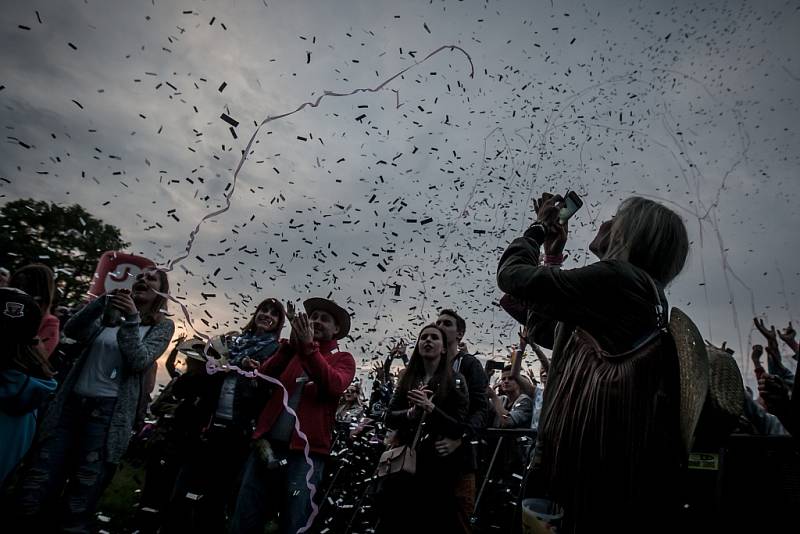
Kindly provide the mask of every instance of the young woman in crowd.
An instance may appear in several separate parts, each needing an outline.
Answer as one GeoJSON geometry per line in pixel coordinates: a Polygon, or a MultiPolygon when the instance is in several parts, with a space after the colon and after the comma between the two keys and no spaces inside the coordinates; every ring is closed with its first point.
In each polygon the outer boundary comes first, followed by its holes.
{"type": "Polygon", "coordinates": [[[0,356],[0,444],[0,487],[30,447],[35,433],[37,409],[56,387],[53,372],[44,355],[39,351],[37,333],[41,323],[41,310],[39,304],[22,291],[10,288],[0,288],[0,337],[2,344],[0,356]]]}
{"type": "Polygon", "coordinates": [[[460,457],[454,454],[441,457],[434,444],[443,437],[460,438],[460,425],[466,416],[469,402],[463,376],[453,372],[447,360],[447,340],[444,331],[435,325],[429,325],[422,329],[405,373],[399,381],[386,415],[386,426],[396,430],[396,441],[401,445],[411,445],[421,423],[422,427],[416,450],[417,456],[416,473],[412,475],[401,474],[388,476],[382,483],[379,502],[381,517],[377,532],[386,533],[429,532],[434,533],[452,532],[458,528],[458,510],[455,495],[455,484],[459,475],[460,457]]]}
{"type": "Polygon", "coordinates": [[[364,408],[361,396],[361,385],[357,382],[353,382],[347,389],[342,397],[336,412],[336,418],[337,422],[346,423],[356,423],[364,412],[364,408]]]}
{"type": "Polygon", "coordinates": [[[157,293],[167,294],[169,289],[166,271],[151,269],[139,274],[131,290],[117,290],[88,304],[65,325],[65,335],[86,345],[47,410],[31,461],[20,484],[17,511],[28,528],[42,520],[55,520],[61,530],[72,532],[90,532],[96,505],[128,445],[138,406],[144,374],[167,348],[174,331],[174,322],[165,316],[166,299],[157,293]],[[62,504],[57,514],[46,514],[45,509],[57,499],[62,504]],[[122,321],[110,320],[117,311],[122,321]]]}
{"type": "Polygon", "coordinates": [[[500,381],[500,396],[493,388],[489,388],[489,398],[492,403],[496,416],[493,426],[503,428],[530,428],[531,418],[533,406],[531,397],[523,392],[521,381],[526,380],[523,376],[515,377],[511,376],[512,368],[509,364],[503,368],[500,381]]]}
{"type": "Polygon", "coordinates": [[[551,498],[564,508],[563,532],[584,532],[604,527],[620,532],[653,531],[674,517],[677,482],[685,455],[685,444],[681,441],[678,360],[670,337],[664,335],[667,307],[664,288],[682,271],[690,245],[682,218],[667,208],[646,198],[632,197],[621,203],[612,223],[606,223],[590,248],[602,261],[585,267],[566,270],[539,264],[540,248],[543,244],[546,263],[559,264],[567,237],[567,225],[559,221],[562,198],[544,194],[538,205],[538,220],[507,248],[500,261],[497,276],[500,289],[528,305],[529,329],[553,354],[539,428],[539,439],[528,493],[551,498]],[[538,318],[537,324],[530,324],[530,317],[538,318]]]}
{"type": "MultiPolygon", "coordinates": [[[[179,471],[170,501],[166,531],[182,532],[192,528],[217,532],[225,531],[226,512],[232,512],[237,497],[240,472],[248,455],[250,440],[256,420],[268,397],[270,385],[262,379],[244,377],[233,371],[209,374],[201,367],[186,373],[176,380],[171,394],[182,402],[175,412],[176,422],[187,435],[183,467],[179,471]],[[202,502],[197,503],[191,499],[191,495],[202,495],[202,502]]],[[[230,365],[240,366],[245,358],[259,364],[271,356],[279,347],[279,336],[286,319],[284,307],[278,299],[268,298],[261,302],[240,334],[231,337],[228,344],[230,365]]]]}
{"type": "Polygon", "coordinates": [[[19,269],[12,274],[8,286],[19,289],[31,296],[38,304],[41,310],[42,318],[37,335],[40,340],[40,348],[48,359],[53,353],[60,340],[59,319],[51,313],[51,308],[55,294],[54,272],[47,266],[40,264],[30,264],[19,269]]]}

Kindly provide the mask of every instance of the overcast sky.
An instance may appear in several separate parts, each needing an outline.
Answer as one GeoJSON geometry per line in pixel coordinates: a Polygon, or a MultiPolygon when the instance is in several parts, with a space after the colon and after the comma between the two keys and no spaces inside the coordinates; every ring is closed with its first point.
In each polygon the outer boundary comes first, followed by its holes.
{"type": "Polygon", "coordinates": [[[515,340],[516,325],[497,307],[496,264],[505,245],[530,223],[532,193],[578,191],[587,201],[572,224],[566,268],[592,261],[585,248],[598,224],[613,213],[621,199],[634,193],[661,200],[685,217],[693,242],[688,268],[667,291],[672,304],[689,312],[707,338],[732,345],[739,356],[750,344],[752,315],[765,312],[776,326],[797,317],[799,192],[800,2],[449,1],[54,1],[4,0],[0,8],[0,120],[5,135],[0,148],[0,202],[29,197],[64,204],[79,203],[96,216],[119,227],[132,250],[163,264],[180,255],[195,224],[221,206],[247,141],[264,118],[288,112],[324,93],[375,87],[406,67],[414,66],[379,92],[332,98],[263,127],[241,171],[229,211],[204,222],[188,258],[171,273],[173,293],[187,303],[197,328],[209,334],[242,326],[258,300],[271,295],[286,300],[329,295],[354,313],[352,339],[341,344],[365,361],[393,335],[410,337],[442,307],[458,308],[468,320],[467,340],[473,350],[498,350],[515,340]],[[429,52],[449,43],[464,48],[474,67],[460,51],[445,50],[414,67],[429,52]],[[235,128],[220,118],[223,113],[239,124],[235,128]]]}

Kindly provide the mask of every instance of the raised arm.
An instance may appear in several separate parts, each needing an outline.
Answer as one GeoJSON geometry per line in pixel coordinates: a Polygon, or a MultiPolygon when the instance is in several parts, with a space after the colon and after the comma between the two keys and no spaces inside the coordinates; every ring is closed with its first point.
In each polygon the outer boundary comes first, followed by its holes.
{"type": "Polygon", "coordinates": [[[95,299],[87,304],[69,319],[64,328],[64,335],[79,342],[87,342],[94,330],[95,322],[102,315],[104,306],[104,298],[100,297],[95,299]]]}

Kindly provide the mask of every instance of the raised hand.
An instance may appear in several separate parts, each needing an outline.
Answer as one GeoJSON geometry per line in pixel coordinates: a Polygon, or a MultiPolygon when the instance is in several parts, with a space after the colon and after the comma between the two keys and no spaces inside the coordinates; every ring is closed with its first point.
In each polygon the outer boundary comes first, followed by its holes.
{"type": "Polygon", "coordinates": [[[559,195],[554,195],[550,193],[543,193],[539,199],[534,201],[534,206],[537,216],[537,221],[547,226],[553,224],[557,224],[561,206],[558,205],[565,200],[559,195]]]}
{"type": "Polygon", "coordinates": [[[769,341],[773,341],[777,342],[776,332],[774,326],[769,329],[765,326],[763,319],[754,318],[754,322],[755,326],[762,335],[769,341]]]}
{"type": "Polygon", "coordinates": [[[791,348],[796,352],[797,350],[796,332],[793,327],[791,321],[786,328],[778,331],[778,334],[783,341],[791,348]]]}
{"type": "Polygon", "coordinates": [[[781,379],[773,375],[766,374],[758,380],[758,386],[759,394],[765,402],[769,412],[777,415],[786,409],[789,403],[789,395],[788,390],[784,385],[781,379]]]}
{"type": "Polygon", "coordinates": [[[522,326],[524,327],[521,327],[518,333],[519,339],[519,347],[523,347],[527,346],[528,342],[527,337],[527,326],[522,326]]]}
{"type": "Polygon", "coordinates": [[[406,353],[406,342],[401,338],[394,346],[389,353],[394,357],[400,357],[406,353]]]}
{"type": "Polygon", "coordinates": [[[525,372],[528,377],[531,381],[534,384],[538,383],[538,380],[535,376],[535,374],[532,368],[526,368],[525,372]]]}
{"type": "Polygon", "coordinates": [[[313,329],[310,324],[307,314],[300,312],[302,313],[297,314],[291,323],[292,327],[292,334],[299,343],[303,345],[308,345],[313,343],[313,329]]]}
{"type": "Polygon", "coordinates": [[[130,290],[120,289],[111,294],[111,305],[115,308],[119,309],[124,315],[135,315],[138,311],[129,291],[130,290]]]}

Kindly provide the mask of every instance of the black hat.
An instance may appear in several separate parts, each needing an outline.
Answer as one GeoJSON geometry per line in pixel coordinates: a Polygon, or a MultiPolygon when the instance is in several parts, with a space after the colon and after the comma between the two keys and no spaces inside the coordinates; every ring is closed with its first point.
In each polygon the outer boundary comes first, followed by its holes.
{"type": "Polygon", "coordinates": [[[318,310],[324,311],[330,314],[334,319],[339,327],[339,331],[334,338],[338,340],[344,338],[349,333],[351,322],[348,312],[332,301],[321,297],[314,297],[304,301],[304,308],[309,316],[313,311],[318,310]]]}
{"type": "Polygon", "coordinates": [[[16,344],[38,344],[38,332],[42,318],[42,313],[38,304],[26,292],[13,288],[5,287],[0,289],[0,338],[5,342],[10,342],[16,344]]]}

